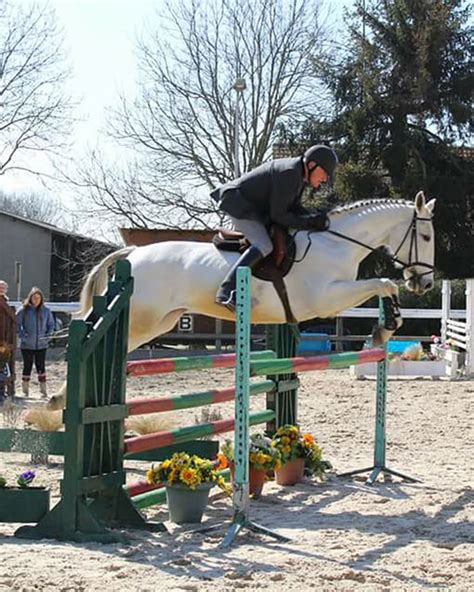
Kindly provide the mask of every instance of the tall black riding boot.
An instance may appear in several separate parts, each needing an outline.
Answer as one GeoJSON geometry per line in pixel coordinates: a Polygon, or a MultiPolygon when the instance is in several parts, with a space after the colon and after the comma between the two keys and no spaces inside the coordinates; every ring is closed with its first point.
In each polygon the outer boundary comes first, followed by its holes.
{"type": "Polygon", "coordinates": [[[237,268],[240,266],[248,266],[253,270],[255,267],[264,257],[258,248],[254,246],[250,246],[240,257],[234,265],[233,265],[224,279],[216,295],[216,303],[224,305],[233,312],[235,311],[236,303],[236,280],[237,268]]]}

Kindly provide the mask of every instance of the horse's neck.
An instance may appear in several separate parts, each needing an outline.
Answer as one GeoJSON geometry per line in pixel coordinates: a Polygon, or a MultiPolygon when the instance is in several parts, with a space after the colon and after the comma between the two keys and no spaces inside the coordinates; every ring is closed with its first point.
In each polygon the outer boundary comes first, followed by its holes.
{"type": "MultiPolygon", "coordinates": [[[[331,229],[346,236],[354,239],[370,247],[375,248],[386,246],[393,250],[397,248],[403,238],[403,234],[409,226],[413,211],[408,204],[393,204],[381,202],[383,203],[356,207],[352,210],[344,211],[331,215],[331,229]]],[[[363,259],[367,254],[367,250],[360,246],[360,254],[363,259]]]]}

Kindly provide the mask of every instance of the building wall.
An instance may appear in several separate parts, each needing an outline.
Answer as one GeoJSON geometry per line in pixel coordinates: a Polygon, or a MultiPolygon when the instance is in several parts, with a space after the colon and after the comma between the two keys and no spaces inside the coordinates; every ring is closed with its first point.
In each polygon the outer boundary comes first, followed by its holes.
{"type": "Polygon", "coordinates": [[[17,219],[1,213],[0,218],[0,279],[6,280],[9,285],[9,295],[12,300],[17,300],[17,290],[15,280],[15,261],[22,262],[22,277],[20,299],[24,298],[34,284],[44,290],[45,298],[49,300],[50,281],[51,235],[51,231],[17,219]]]}

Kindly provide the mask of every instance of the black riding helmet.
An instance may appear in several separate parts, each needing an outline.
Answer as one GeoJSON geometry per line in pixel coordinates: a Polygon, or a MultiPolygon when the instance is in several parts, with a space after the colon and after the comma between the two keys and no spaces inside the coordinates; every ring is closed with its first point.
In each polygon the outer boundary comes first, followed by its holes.
{"type": "Polygon", "coordinates": [[[327,146],[323,145],[316,145],[309,148],[304,154],[303,158],[307,164],[312,163],[322,167],[331,178],[338,163],[338,159],[334,150],[327,146]]]}

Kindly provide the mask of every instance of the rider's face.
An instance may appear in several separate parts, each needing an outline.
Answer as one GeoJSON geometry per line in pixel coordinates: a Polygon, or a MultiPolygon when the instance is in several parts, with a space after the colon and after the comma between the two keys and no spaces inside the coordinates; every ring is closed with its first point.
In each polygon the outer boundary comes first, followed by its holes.
{"type": "Polygon", "coordinates": [[[317,165],[314,165],[314,163],[310,163],[308,166],[307,179],[308,183],[312,188],[316,189],[323,183],[327,182],[329,177],[326,171],[321,167],[317,165]]]}

